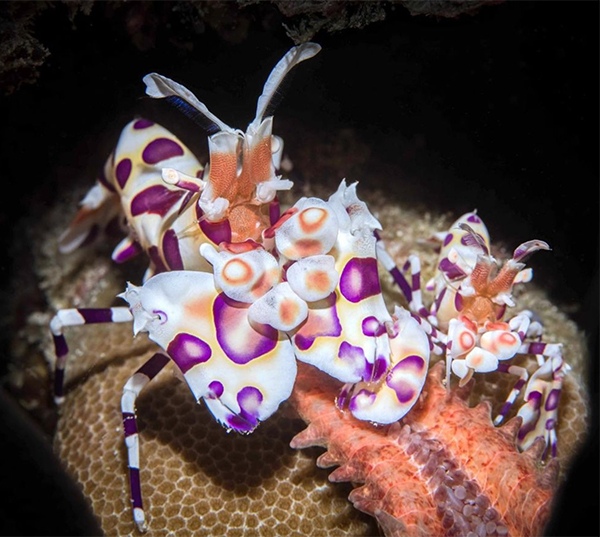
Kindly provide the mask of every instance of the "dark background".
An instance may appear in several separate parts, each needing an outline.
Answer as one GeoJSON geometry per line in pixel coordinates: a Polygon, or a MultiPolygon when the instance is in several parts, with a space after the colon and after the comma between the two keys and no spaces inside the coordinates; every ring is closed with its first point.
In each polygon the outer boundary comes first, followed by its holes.
{"type": "MultiPolygon", "coordinates": [[[[360,179],[361,188],[384,188],[392,196],[426,202],[432,211],[452,211],[458,215],[477,207],[495,238],[514,246],[534,237],[550,242],[552,253],[539,253],[529,264],[535,268],[536,280],[588,335],[592,361],[589,382],[593,406],[591,437],[560,499],[547,535],[598,535],[598,2],[551,1],[495,3],[459,17],[413,16],[401,2],[381,4],[385,9],[386,19],[357,29],[318,32],[313,39],[323,46],[322,53],[301,67],[276,115],[276,131],[287,141],[289,155],[294,158],[292,142],[299,143],[292,126],[288,135],[277,130],[279,117],[285,127],[302,124],[302,130],[327,139],[331,132],[352,128],[369,145],[373,161],[394,172],[384,184],[370,179],[368,167],[340,171],[349,181],[360,179]]],[[[14,271],[26,271],[11,255],[13,243],[23,241],[21,218],[53,206],[82,181],[90,185],[123,126],[136,113],[165,118],[165,126],[181,135],[185,143],[201,152],[206,137],[162,104],[145,98],[141,77],[152,70],[186,84],[214,113],[229,125],[244,127],[252,119],[257,97],[272,66],[293,43],[281,24],[297,24],[269,1],[235,10],[233,2],[221,13],[195,19],[189,3],[94,3],[89,13],[78,9],[79,3],[51,3],[31,16],[25,27],[51,53],[40,67],[38,81],[18,86],[4,72],[3,88],[11,93],[0,98],[0,161],[2,162],[3,195],[0,195],[1,257],[0,272],[8,293],[14,271]]],[[[2,510],[19,521],[4,533],[37,533],[36,521],[19,515],[17,501],[2,510]]],[[[3,25],[11,25],[15,11],[0,3],[3,25]]],[[[56,535],[71,532],[67,521],[57,515],[56,535]]],[[[7,458],[18,468],[19,451],[7,458]]]]}

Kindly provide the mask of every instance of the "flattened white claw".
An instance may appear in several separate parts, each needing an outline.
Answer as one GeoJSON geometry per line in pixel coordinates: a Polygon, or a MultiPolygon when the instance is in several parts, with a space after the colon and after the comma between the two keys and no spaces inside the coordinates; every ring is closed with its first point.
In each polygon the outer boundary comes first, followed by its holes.
{"type": "Polygon", "coordinates": [[[521,344],[521,340],[516,333],[503,330],[492,330],[482,334],[480,340],[480,344],[482,348],[494,354],[498,360],[505,360],[513,357],[518,350],[521,344]]]}
{"type": "Polygon", "coordinates": [[[286,274],[289,284],[294,292],[307,302],[312,302],[323,299],[331,294],[337,286],[339,276],[335,268],[335,260],[333,256],[329,255],[318,255],[300,259],[289,267],[286,274]]]}
{"type": "Polygon", "coordinates": [[[484,373],[494,371],[498,368],[498,359],[494,354],[479,347],[476,347],[468,353],[464,360],[467,367],[478,373],[484,373]]]}
{"type": "Polygon", "coordinates": [[[231,299],[242,302],[251,303],[257,300],[276,284],[279,278],[277,261],[274,257],[260,246],[238,253],[234,253],[225,250],[217,251],[212,245],[204,244],[200,248],[200,252],[213,266],[215,286],[226,294],[231,299]]]}
{"type": "Polygon", "coordinates": [[[278,251],[288,259],[295,260],[305,257],[325,254],[329,252],[334,245],[338,236],[339,226],[336,216],[327,202],[317,198],[302,198],[293,207],[298,210],[279,226],[275,233],[275,243],[278,251]]]}

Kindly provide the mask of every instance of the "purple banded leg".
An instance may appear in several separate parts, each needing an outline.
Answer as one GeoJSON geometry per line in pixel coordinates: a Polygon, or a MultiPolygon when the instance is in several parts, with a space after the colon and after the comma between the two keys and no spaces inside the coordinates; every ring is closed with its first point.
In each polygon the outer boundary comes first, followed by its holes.
{"type": "Polygon", "coordinates": [[[540,437],[544,438],[547,448],[544,457],[550,452],[551,456],[555,457],[557,453],[556,427],[559,402],[564,378],[570,369],[569,365],[564,362],[561,356],[552,356],[541,365],[531,376],[525,390],[525,402],[519,410],[517,415],[523,419],[523,423],[517,437],[518,444],[521,449],[526,449],[532,445],[536,438],[540,437]]]}
{"type": "Polygon", "coordinates": [[[496,417],[493,422],[495,426],[500,425],[510,411],[516,399],[526,384],[529,377],[528,371],[524,368],[520,366],[511,365],[504,363],[500,363],[498,367],[498,371],[505,372],[519,377],[508,396],[499,413],[496,417]]]}
{"type": "Polygon", "coordinates": [[[135,409],[135,402],[141,391],[166,365],[169,361],[169,357],[162,353],[156,353],[129,378],[123,389],[123,393],[121,401],[121,406],[125,439],[127,450],[132,511],[134,521],[140,532],[146,532],[145,517],[142,500],[140,477],[139,450],[139,439],[135,409]]]}
{"type": "Polygon", "coordinates": [[[412,299],[412,294],[411,287],[401,272],[396,265],[390,254],[387,251],[379,234],[375,230],[374,234],[376,239],[376,258],[389,273],[402,292],[408,302],[410,303],[412,299]]]}
{"type": "Polygon", "coordinates": [[[64,388],[65,368],[69,349],[62,331],[65,327],[89,324],[106,323],[116,323],[133,321],[133,317],[128,307],[113,307],[111,308],[78,308],[62,309],[57,312],[50,322],[50,328],[52,333],[54,344],[56,357],[54,381],[54,397],[56,404],[61,404],[64,400],[64,388]]]}
{"type": "Polygon", "coordinates": [[[432,318],[429,310],[424,305],[422,301],[421,280],[421,274],[420,259],[415,255],[410,255],[405,266],[410,272],[411,280],[411,294],[412,298],[409,305],[410,310],[427,319],[435,324],[436,320],[433,316],[432,318]]]}

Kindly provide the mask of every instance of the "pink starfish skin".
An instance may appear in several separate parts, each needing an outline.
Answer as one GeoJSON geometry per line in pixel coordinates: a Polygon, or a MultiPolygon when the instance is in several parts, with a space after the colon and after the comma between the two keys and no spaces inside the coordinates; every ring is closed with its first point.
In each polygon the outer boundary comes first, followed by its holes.
{"type": "Polygon", "coordinates": [[[317,459],[320,467],[339,466],[330,475],[330,481],[349,481],[362,484],[353,490],[349,498],[356,508],[375,517],[387,536],[509,535],[521,537],[541,535],[548,520],[558,473],[558,462],[555,458],[544,467],[539,461],[544,442],[537,442],[526,452],[518,453],[514,440],[521,420],[516,418],[499,428],[493,426],[489,404],[483,403],[470,409],[464,400],[466,389],[447,394],[442,382],[443,365],[439,363],[431,369],[420,401],[404,419],[389,426],[378,427],[357,420],[335,408],[334,401],[340,385],[309,367],[301,364],[290,403],[309,426],[292,440],[291,446],[298,449],[320,445],[328,450],[317,459]]]}

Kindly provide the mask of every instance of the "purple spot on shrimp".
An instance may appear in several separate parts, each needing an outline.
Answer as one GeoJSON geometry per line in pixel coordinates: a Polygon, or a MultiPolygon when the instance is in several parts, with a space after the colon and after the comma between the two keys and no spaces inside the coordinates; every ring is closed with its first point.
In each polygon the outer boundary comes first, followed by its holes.
{"type": "Polygon", "coordinates": [[[350,401],[348,407],[351,412],[354,412],[358,410],[362,409],[366,406],[371,406],[374,402],[377,395],[373,392],[365,389],[361,389],[358,393],[353,396],[350,401]]]}
{"type": "Polygon", "coordinates": [[[218,244],[222,242],[231,242],[231,228],[228,220],[224,220],[214,223],[209,222],[203,219],[200,223],[200,227],[205,236],[210,239],[213,243],[218,244]]]}
{"type": "Polygon", "coordinates": [[[224,387],[222,383],[218,381],[212,381],[208,386],[209,393],[205,396],[209,399],[216,399],[222,396],[224,392],[224,387]]]}
{"type": "Polygon", "coordinates": [[[169,355],[184,374],[196,365],[208,361],[212,355],[212,351],[209,345],[199,338],[191,334],[185,333],[178,333],[170,342],[166,350],[169,355]]]}
{"type": "Polygon", "coordinates": [[[310,348],[316,339],[320,337],[336,337],[341,334],[342,328],[337,314],[336,305],[336,295],[334,291],[329,296],[322,300],[311,304],[306,321],[301,326],[292,339],[297,350],[304,351],[310,348]]]}
{"type": "Polygon", "coordinates": [[[338,352],[338,356],[343,362],[350,363],[355,373],[360,376],[362,380],[370,380],[370,374],[372,371],[372,365],[368,363],[364,351],[361,347],[354,346],[345,341],[343,341],[340,345],[338,352]]]}
{"type": "Polygon", "coordinates": [[[226,356],[233,362],[237,364],[245,364],[272,351],[276,347],[278,340],[278,331],[267,325],[261,325],[255,329],[248,321],[248,304],[242,304],[230,299],[222,293],[216,297],[213,306],[213,310],[217,340],[226,356]]]}
{"type": "Polygon", "coordinates": [[[116,256],[114,253],[112,258],[116,263],[120,264],[125,262],[133,258],[139,254],[143,250],[141,246],[138,242],[131,242],[127,247],[118,251],[116,256]]]}
{"type": "Polygon", "coordinates": [[[174,140],[167,138],[157,138],[148,144],[143,151],[142,158],[147,164],[154,164],[178,156],[182,156],[184,153],[182,146],[174,140]]]}
{"type": "Polygon", "coordinates": [[[527,435],[532,431],[536,429],[535,428],[539,414],[538,414],[537,418],[528,422],[523,424],[523,426],[519,429],[517,437],[519,441],[520,441],[524,440],[527,435]]]}
{"type": "Polygon", "coordinates": [[[539,410],[541,406],[542,395],[539,391],[533,390],[529,395],[527,401],[527,405],[532,409],[535,411],[539,411],[539,410]]]}
{"type": "Polygon", "coordinates": [[[227,421],[230,426],[239,432],[251,432],[258,424],[259,407],[263,400],[263,395],[256,387],[248,386],[239,391],[236,398],[240,409],[239,415],[230,416],[227,421]]]}
{"type": "Polygon", "coordinates": [[[480,248],[487,254],[488,250],[485,245],[485,241],[480,234],[472,233],[469,232],[462,237],[460,243],[465,246],[480,248]]]}
{"type": "Polygon", "coordinates": [[[414,388],[414,386],[404,380],[400,380],[391,384],[388,381],[388,385],[393,389],[396,394],[398,400],[401,404],[405,404],[415,399],[418,394],[414,388]]]}
{"type": "Polygon", "coordinates": [[[179,248],[179,243],[175,231],[171,229],[168,229],[163,236],[162,246],[163,253],[167,264],[170,270],[183,270],[184,268],[183,262],[179,248]]]}
{"type": "Polygon", "coordinates": [[[387,370],[390,361],[383,356],[377,356],[373,365],[369,362],[366,363],[364,380],[370,382],[378,382],[387,370]]]}
{"type": "Polygon", "coordinates": [[[365,258],[352,258],[345,266],[340,277],[339,288],[343,296],[350,302],[356,303],[369,297],[379,294],[381,291],[377,268],[377,262],[375,258],[369,257],[365,258]]]}
{"type": "Polygon", "coordinates": [[[463,302],[463,298],[461,294],[457,292],[455,295],[454,300],[454,305],[455,309],[459,312],[462,311],[464,305],[463,302]]]}
{"type": "Polygon", "coordinates": [[[447,257],[441,259],[438,268],[441,272],[443,272],[448,279],[453,280],[465,277],[466,273],[461,269],[456,264],[451,262],[447,257]]]}
{"type": "Polygon", "coordinates": [[[443,242],[443,246],[447,246],[453,239],[453,234],[450,232],[448,232],[444,238],[443,242]]]}
{"type": "Polygon", "coordinates": [[[390,372],[386,379],[386,383],[391,389],[395,391],[397,397],[400,403],[405,404],[416,399],[420,392],[416,389],[414,380],[410,381],[406,379],[417,379],[423,377],[426,371],[427,366],[426,362],[421,356],[415,355],[409,355],[397,364],[390,372]]]}
{"type": "Polygon", "coordinates": [[[154,125],[155,123],[151,121],[146,119],[141,118],[137,120],[136,120],[133,125],[133,129],[138,130],[142,130],[150,127],[154,125]]]}
{"type": "Polygon", "coordinates": [[[478,224],[482,223],[482,221],[479,216],[475,213],[470,213],[468,217],[467,216],[467,221],[471,223],[478,224]]]}
{"type": "Polygon", "coordinates": [[[196,207],[196,217],[199,223],[201,229],[205,236],[215,244],[219,244],[222,242],[231,242],[232,235],[231,234],[231,228],[229,220],[225,219],[218,222],[209,222],[205,217],[203,212],[197,204],[196,207]]]}
{"type": "Polygon", "coordinates": [[[362,331],[364,335],[373,337],[377,337],[383,335],[386,331],[385,325],[379,322],[375,316],[369,316],[364,318],[362,322],[362,331]]]}
{"type": "Polygon", "coordinates": [[[548,410],[555,410],[558,406],[560,396],[560,392],[561,393],[559,389],[553,389],[549,394],[546,401],[545,405],[545,409],[548,410]]]}
{"type": "Polygon", "coordinates": [[[269,222],[272,227],[279,219],[281,215],[280,206],[279,202],[276,197],[269,205],[269,222]]]}
{"type": "Polygon", "coordinates": [[[546,421],[545,426],[546,430],[552,430],[555,428],[556,424],[556,420],[551,418],[546,421]]]}
{"type": "Polygon", "coordinates": [[[161,185],[153,185],[148,188],[143,190],[132,199],[131,204],[131,212],[132,216],[137,216],[146,213],[152,213],[164,216],[171,208],[184,194],[183,192],[173,191],[161,185]]]}
{"type": "Polygon", "coordinates": [[[132,161],[128,158],[124,158],[116,165],[115,170],[115,176],[118,183],[121,188],[124,188],[125,185],[130,176],[132,168],[132,161]]]}
{"type": "Polygon", "coordinates": [[[435,302],[435,311],[439,311],[440,307],[446,293],[447,289],[445,286],[440,293],[439,293],[435,299],[434,304],[435,302]]]}

